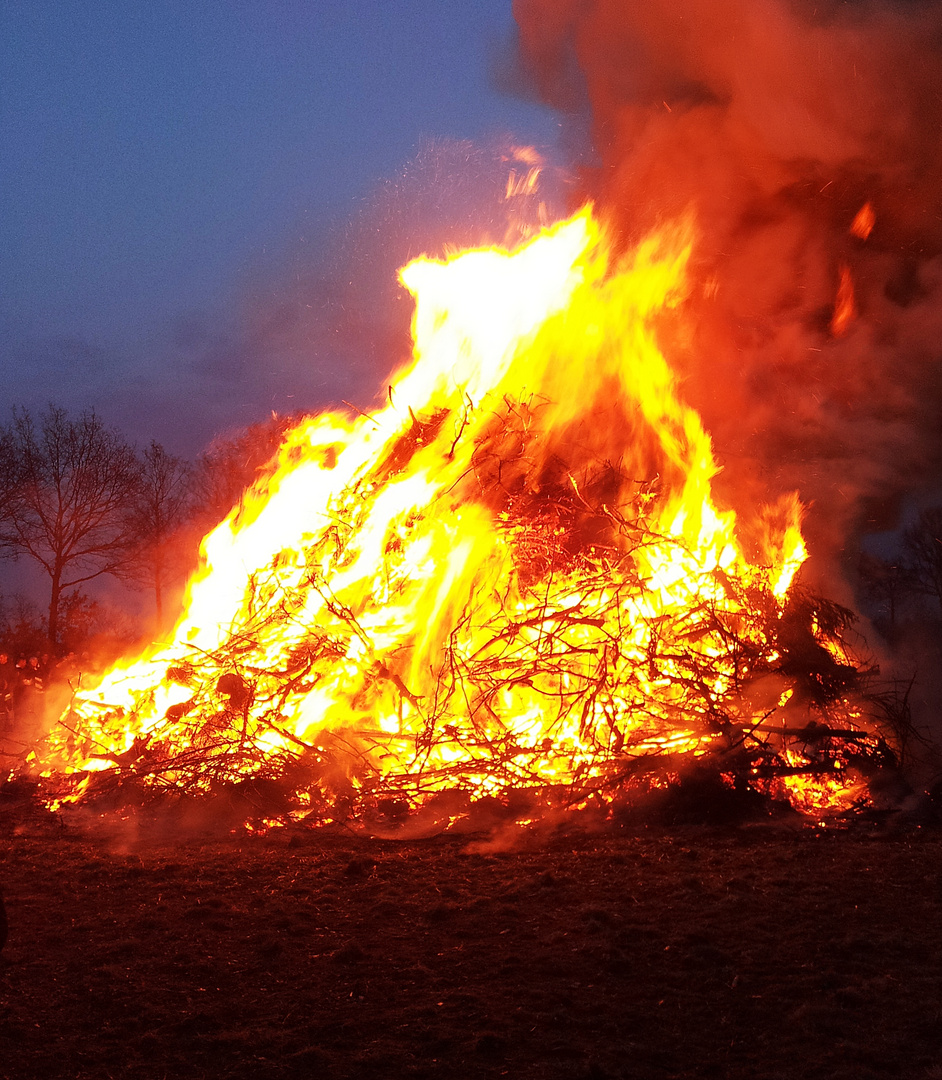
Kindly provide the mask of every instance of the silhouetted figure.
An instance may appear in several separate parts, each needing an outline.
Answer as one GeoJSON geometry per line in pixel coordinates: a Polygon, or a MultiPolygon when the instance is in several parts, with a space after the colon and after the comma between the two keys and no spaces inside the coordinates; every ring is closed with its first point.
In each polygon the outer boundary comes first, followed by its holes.
{"type": "Polygon", "coordinates": [[[14,689],[13,703],[15,723],[20,731],[25,727],[29,736],[33,735],[41,717],[41,704],[44,685],[40,674],[38,657],[20,657],[16,664],[17,684],[14,689]]]}
{"type": "Polygon", "coordinates": [[[42,693],[45,688],[45,682],[47,675],[45,667],[38,656],[34,655],[29,657],[26,669],[25,669],[27,677],[36,691],[42,693]]]}

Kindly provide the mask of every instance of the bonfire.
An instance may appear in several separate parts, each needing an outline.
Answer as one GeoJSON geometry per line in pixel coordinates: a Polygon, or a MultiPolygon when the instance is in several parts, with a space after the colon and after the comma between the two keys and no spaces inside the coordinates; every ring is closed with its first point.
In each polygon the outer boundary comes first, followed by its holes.
{"type": "Polygon", "coordinates": [[[484,799],[533,808],[608,807],[707,771],[729,789],[762,792],[817,816],[862,804],[867,771],[892,757],[878,697],[868,692],[868,670],[850,651],[851,613],[814,595],[796,581],[806,556],[797,497],[743,513],[716,505],[710,484],[718,471],[711,442],[658,344],[661,325],[682,315],[694,229],[690,222],[673,223],[624,254],[589,207],[511,250],[489,248],[410,263],[400,279],[415,299],[413,357],[388,385],[384,406],[372,414],[330,412],[307,419],[288,432],[275,462],[203,544],[201,560],[173,638],[118,666],[94,685],[80,686],[36,761],[56,799],[84,800],[120,790],[205,794],[231,784],[278,788],[281,819],[395,821],[432,804],[451,822],[484,799]]]}

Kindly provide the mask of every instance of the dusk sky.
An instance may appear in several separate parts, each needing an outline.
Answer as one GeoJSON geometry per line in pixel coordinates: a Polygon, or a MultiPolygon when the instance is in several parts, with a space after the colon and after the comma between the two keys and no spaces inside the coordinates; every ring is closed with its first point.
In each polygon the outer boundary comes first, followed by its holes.
{"type": "Polygon", "coordinates": [[[494,70],[507,69],[513,30],[510,0],[481,0],[465,5],[426,0],[321,2],[317,0],[53,0],[0,0],[0,347],[5,419],[13,403],[39,408],[51,401],[75,411],[91,406],[141,445],[155,437],[174,451],[192,456],[215,434],[263,418],[271,410],[312,409],[347,397],[368,401],[398,357],[403,319],[389,320],[395,266],[422,248],[494,239],[505,146],[531,143],[552,156],[560,124],[556,114],[499,89],[494,70]]]}

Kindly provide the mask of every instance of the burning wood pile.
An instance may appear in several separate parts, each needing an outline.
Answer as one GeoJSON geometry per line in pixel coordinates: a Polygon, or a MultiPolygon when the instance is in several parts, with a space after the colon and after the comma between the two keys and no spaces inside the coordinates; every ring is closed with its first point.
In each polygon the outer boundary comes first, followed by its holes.
{"type": "Polygon", "coordinates": [[[880,728],[880,706],[848,648],[851,614],[791,584],[805,557],[797,500],[790,498],[743,521],[712,503],[711,480],[717,471],[708,434],[681,398],[657,341],[659,325],[682,310],[691,237],[686,225],[667,229],[620,257],[588,208],[513,251],[483,250],[409,264],[401,279],[415,297],[414,354],[376,415],[321,414],[291,430],[270,472],[203,544],[203,560],[173,639],[76,693],[38,762],[59,798],[86,799],[132,788],[204,793],[229,785],[270,783],[283,794],[282,813],[315,820],[403,816],[444,796],[451,818],[486,796],[560,808],[605,804],[670,784],[693,769],[710,771],[731,789],[761,791],[818,814],[863,799],[861,776],[892,756],[880,728]]]}

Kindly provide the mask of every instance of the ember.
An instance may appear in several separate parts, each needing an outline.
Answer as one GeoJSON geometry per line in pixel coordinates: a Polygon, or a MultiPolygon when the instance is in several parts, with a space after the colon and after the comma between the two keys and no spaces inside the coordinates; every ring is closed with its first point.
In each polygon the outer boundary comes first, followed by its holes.
{"type": "Polygon", "coordinates": [[[53,731],[40,764],[59,796],[75,800],[130,784],[202,793],[226,784],[279,782],[283,813],[312,820],[399,815],[431,802],[447,824],[482,797],[527,792],[526,808],[609,805],[706,768],[730,788],[753,787],[818,815],[862,799],[861,765],[890,753],[875,724],[879,711],[846,644],[851,614],[792,585],[805,556],[797,499],[788,497],[744,524],[712,501],[711,480],[719,469],[699,416],[682,401],[657,339],[660,320],[683,305],[693,230],[688,222],[663,229],[626,256],[617,256],[590,207],[511,252],[492,248],[411,263],[400,277],[415,299],[413,360],[389,388],[387,406],[372,416],[320,415],[290,431],[272,468],[203,544],[203,560],[173,639],[76,693],[70,710],[53,731]]]}

